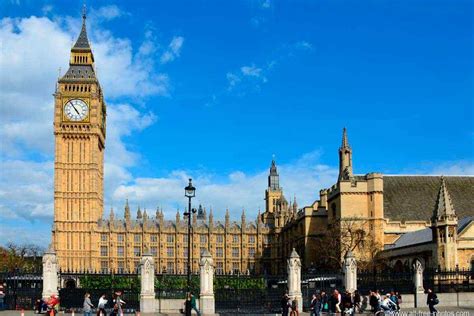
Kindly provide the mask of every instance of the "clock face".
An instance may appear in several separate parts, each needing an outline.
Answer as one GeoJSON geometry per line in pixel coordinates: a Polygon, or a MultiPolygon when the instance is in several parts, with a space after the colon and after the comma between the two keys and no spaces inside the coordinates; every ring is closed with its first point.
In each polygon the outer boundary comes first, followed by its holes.
{"type": "Polygon", "coordinates": [[[64,112],[67,118],[72,121],[81,121],[85,119],[88,115],[89,109],[86,103],[82,100],[78,99],[76,99],[68,101],[64,107],[64,112]]]}

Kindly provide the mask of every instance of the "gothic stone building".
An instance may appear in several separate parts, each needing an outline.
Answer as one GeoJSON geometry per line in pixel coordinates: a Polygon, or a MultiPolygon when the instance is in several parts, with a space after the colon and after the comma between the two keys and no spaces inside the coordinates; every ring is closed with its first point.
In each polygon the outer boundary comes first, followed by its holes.
{"type": "MultiPolygon", "coordinates": [[[[290,204],[283,195],[276,164],[272,161],[265,195],[266,205],[264,213],[252,221],[247,221],[244,211],[239,222],[231,221],[228,209],[224,221],[214,220],[212,212],[201,207],[198,214],[193,218],[191,261],[192,271],[197,271],[200,252],[207,248],[215,260],[217,273],[284,272],[285,261],[294,247],[302,257],[304,268],[310,267],[321,253],[321,245],[317,243],[337,227],[341,234],[347,231],[347,223],[356,223],[365,232],[364,237],[378,251],[391,260],[405,264],[411,256],[420,256],[430,265],[448,267],[470,265],[473,254],[474,177],[452,177],[422,176],[389,176],[378,173],[353,175],[352,152],[345,129],[342,144],[339,150],[340,170],[336,184],[319,192],[319,199],[309,206],[298,209],[296,199],[290,204]]],[[[79,37],[71,50],[69,70],[58,81],[55,94],[54,121],[55,153],[54,212],[53,242],[61,269],[76,271],[86,270],[123,272],[135,270],[143,253],[149,250],[155,258],[158,271],[170,273],[185,273],[187,260],[187,225],[177,212],[175,221],[165,220],[161,209],[152,217],[138,209],[136,218],[132,219],[129,204],[125,205],[124,218],[117,219],[112,210],[108,219],[103,218],[103,171],[106,136],[106,117],[107,109],[102,90],[94,70],[94,56],[88,40],[84,15],[79,37]]],[[[353,250],[361,260],[370,259],[370,254],[362,247],[353,250]]],[[[339,248],[340,260],[347,249],[339,248]]]]}
{"type": "MultiPolygon", "coordinates": [[[[331,246],[335,244],[324,245],[328,236],[334,236],[333,231],[338,232],[339,243],[335,243],[340,262],[347,251],[351,250],[360,261],[370,262],[377,255],[392,265],[410,267],[414,259],[418,259],[428,267],[448,269],[474,267],[474,176],[425,176],[419,175],[405,176],[383,175],[379,173],[370,173],[363,175],[353,175],[352,150],[349,144],[346,130],[344,128],[342,144],[339,150],[339,176],[337,182],[332,186],[319,192],[319,198],[311,205],[302,208],[279,229],[278,241],[281,247],[278,251],[283,259],[290,254],[293,247],[303,256],[303,267],[309,268],[316,263],[325,252],[320,247],[331,246]],[[351,229],[356,232],[363,232],[359,243],[349,243],[348,233],[351,229]]],[[[263,213],[264,218],[269,216],[263,213]]]]}

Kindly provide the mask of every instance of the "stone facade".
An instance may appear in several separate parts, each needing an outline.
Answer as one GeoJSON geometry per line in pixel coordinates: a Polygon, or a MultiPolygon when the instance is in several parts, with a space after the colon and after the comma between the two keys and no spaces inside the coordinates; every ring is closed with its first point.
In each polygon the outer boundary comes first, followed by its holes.
{"type": "MultiPolygon", "coordinates": [[[[294,248],[300,254],[302,269],[311,268],[318,260],[320,240],[330,235],[332,231],[345,232],[348,224],[355,225],[355,231],[364,233],[363,246],[342,246],[344,237],[342,233],[336,237],[340,242],[337,261],[341,264],[345,255],[351,250],[358,262],[370,261],[375,249],[394,263],[401,261],[403,266],[410,266],[413,259],[421,257],[428,266],[467,267],[474,264],[474,250],[472,217],[474,213],[474,177],[446,177],[443,184],[438,176],[385,176],[380,173],[354,174],[352,153],[345,128],[339,152],[339,175],[334,185],[319,191],[319,198],[310,205],[299,209],[295,198],[290,202],[284,197],[275,160],[271,164],[265,196],[266,206],[264,212],[252,220],[247,220],[244,210],[239,221],[231,221],[228,209],[224,221],[215,220],[212,211],[200,206],[198,214],[192,217],[191,267],[193,272],[198,272],[200,254],[206,249],[214,260],[216,273],[251,272],[285,273],[286,262],[294,248]],[[403,244],[411,236],[426,237],[425,229],[433,231],[429,240],[416,240],[403,244]],[[447,214],[432,216],[441,210],[447,214]]],[[[133,219],[129,203],[125,203],[124,218],[116,218],[112,209],[108,218],[103,218],[103,173],[106,132],[106,106],[102,89],[95,74],[94,56],[89,44],[84,16],[81,34],[71,50],[69,70],[59,79],[54,97],[55,174],[53,243],[60,269],[75,271],[83,270],[124,272],[135,271],[139,266],[142,255],[149,250],[156,270],[162,273],[186,273],[187,251],[187,221],[177,212],[175,220],[165,220],[162,209],[157,209],[154,215],[138,208],[133,219]]]]}

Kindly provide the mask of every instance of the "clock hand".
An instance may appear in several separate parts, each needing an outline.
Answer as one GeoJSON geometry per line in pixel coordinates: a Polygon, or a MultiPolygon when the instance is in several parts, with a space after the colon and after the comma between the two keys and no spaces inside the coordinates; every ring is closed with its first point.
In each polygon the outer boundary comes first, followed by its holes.
{"type": "Polygon", "coordinates": [[[72,106],[78,115],[80,115],[80,114],[73,104],[71,103],[72,106]]]}

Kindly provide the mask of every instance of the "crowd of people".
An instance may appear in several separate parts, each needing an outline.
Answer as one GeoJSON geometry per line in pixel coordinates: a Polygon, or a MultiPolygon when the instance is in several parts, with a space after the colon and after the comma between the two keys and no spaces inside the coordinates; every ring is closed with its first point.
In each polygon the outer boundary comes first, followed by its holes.
{"type": "MultiPolygon", "coordinates": [[[[400,305],[402,302],[402,297],[400,293],[396,291],[391,291],[384,294],[384,291],[376,290],[370,290],[367,295],[361,295],[357,290],[352,293],[347,291],[341,293],[336,288],[329,295],[324,291],[318,292],[312,295],[310,306],[310,316],[318,316],[322,313],[332,314],[341,313],[341,315],[352,315],[358,313],[371,312],[375,314],[382,312],[386,314],[394,313],[400,311],[400,305]]],[[[427,290],[427,304],[432,315],[438,311],[433,307],[439,303],[439,301],[435,293],[430,289],[427,290]]],[[[288,310],[292,310],[290,307],[282,305],[282,316],[288,315],[288,310]]],[[[290,301],[289,295],[285,295],[283,301],[290,301]]]]}
{"type": "MultiPolygon", "coordinates": [[[[91,316],[94,309],[96,310],[96,316],[107,316],[107,306],[111,307],[111,311],[109,316],[120,316],[124,314],[122,308],[126,303],[122,298],[122,291],[116,291],[112,296],[111,305],[112,306],[108,305],[109,300],[107,298],[106,294],[102,294],[98,301],[97,307],[92,303],[90,293],[85,293],[84,298],[82,311],[83,311],[84,316],[91,316]]],[[[35,304],[35,313],[40,314],[45,313],[50,316],[54,316],[58,313],[60,305],[60,301],[59,296],[54,294],[49,298],[45,300],[42,299],[38,299],[35,304]]]]}

